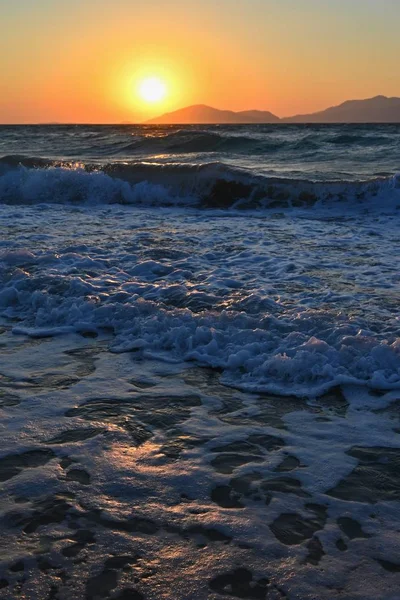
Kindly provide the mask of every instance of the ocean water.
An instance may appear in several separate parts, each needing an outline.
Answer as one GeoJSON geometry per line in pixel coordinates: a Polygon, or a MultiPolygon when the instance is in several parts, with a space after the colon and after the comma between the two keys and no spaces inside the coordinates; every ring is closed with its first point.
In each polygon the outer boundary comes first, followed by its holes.
{"type": "Polygon", "coordinates": [[[399,230],[400,198],[400,125],[163,127],[137,126],[51,126],[0,126],[0,479],[2,486],[0,516],[4,547],[0,552],[0,598],[114,598],[195,600],[223,598],[398,600],[400,585],[400,412],[399,230]]]}

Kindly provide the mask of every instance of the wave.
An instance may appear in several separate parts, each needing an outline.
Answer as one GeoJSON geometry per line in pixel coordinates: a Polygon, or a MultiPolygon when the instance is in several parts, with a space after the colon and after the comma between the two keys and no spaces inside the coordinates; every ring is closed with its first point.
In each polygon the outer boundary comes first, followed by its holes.
{"type": "Polygon", "coordinates": [[[130,143],[115,149],[114,155],[126,156],[137,153],[153,154],[158,153],[183,154],[216,152],[221,153],[239,153],[264,154],[281,149],[284,143],[277,140],[261,140],[256,137],[241,135],[231,135],[225,133],[189,130],[181,130],[168,133],[158,131],[144,136],[140,136],[130,143]]]}
{"type": "Polygon", "coordinates": [[[0,159],[0,204],[55,204],[124,204],[129,205],[142,204],[164,206],[178,205],[202,208],[245,209],[332,207],[347,205],[378,210],[397,209],[400,204],[400,175],[383,177],[368,181],[318,182],[304,180],[268,177],[251,173],[244,169],[234,168],[219,162],[196,165],[183,163],[166,164],[146,163],[112,163],[101,165],[78,163],[68,163],[35,157],[7,156],[0,159]]]}
{"type": "MultiPolygon", "coordinates": [[[[127,157],[137,154],[197,154],[218,153],[238,155],[242,154],[261,155],[267,156],[282,152],[286,154],[294,152],[311,153],[317,153],[330,146],[341,146],[373,148],[384,146],[391,147],[394,140],[389,136],[368,134],[364,132],[358,133],[341,133],[332,137],[325,135],[320,137],[314,133],[304,134],[293,139],[289,137],[285,139],[275,133],[264,135],[257,131],[242,134],[238,132],[198,130],[192,129],[184,129],[171,132],[162,130],[152,131],[146,134],[134,135],[132,140],[127,144],[117,140],[105,140],[105,155],[127,157]]],[[[85,152],[98,151],[100,141],[96,138],[94,147],[85,149],[85,152]]]]}

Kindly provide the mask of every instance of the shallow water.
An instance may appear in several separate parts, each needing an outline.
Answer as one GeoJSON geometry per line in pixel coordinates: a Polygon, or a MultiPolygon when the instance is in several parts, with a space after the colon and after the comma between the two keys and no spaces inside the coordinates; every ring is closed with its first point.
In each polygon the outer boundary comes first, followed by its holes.
{"type": "Polygon", "coordinates": [[[395,598],[399,586],[400,558],[398,546],[400,483],[399,476],[399,393],[383,395],[354,388],[337,389],[312,401],[269,395],[249,395],[221,385],[219,372],[186,364],[173,367],[162,362],[139,359],[133,354],[110,354],[107,349],[110,339],[106,334],[93,339],[74,334],[37,340],[14,335],[6,323],[1,336],[0,402],[2,411],[0,474],[3,490],[0,512],[3,546],[1,557],[1,597],[56,598],[158,598],[195,599],[229,596],[245,598],[334,598],[359,599],[395,598]]]}
{"type": "Polygon", "coordinates": [[[0,260],[0,306],[3,316],[20,319],[13,331],[38,337],[68,332],[113,330],[110,348],[116,352],[134,351],[145,358],[161,358],[170,362],[193,360],[203,365],[223,369],[223,382],[245,390],[313,396],[340,384],[358,384],[381,389],[400,388],[399,322],[398,313],[397,214],[348,212],[346,216],[327,215],[322,212],[305,210],[292,213],[222,211],[134,207],[80,207],[44,205],[21,207],[2,206],[3,239],[0,260]]]}

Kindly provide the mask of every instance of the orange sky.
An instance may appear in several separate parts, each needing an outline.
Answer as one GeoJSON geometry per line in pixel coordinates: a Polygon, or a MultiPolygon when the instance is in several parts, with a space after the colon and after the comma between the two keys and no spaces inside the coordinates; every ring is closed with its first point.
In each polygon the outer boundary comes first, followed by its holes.
{"type": "Polygon", "coordinates": [[[361,98],[381,94],[400,96],[400,78],[398,74],[400,5],[398,0],[166,0],[147,0],[143,2],[131,0],[92,0],[63,2],[58,0],[0,0],[0,123],[47,122],[135,122],[191,104],[202,103],[233,110],[264,109],[281,116],[318,110],[350,98],[361,98]],[[167,85],[168,95],[161,103],[146,104],[136,92],[140,81],[151,76],[161,77],[167,85]]]}

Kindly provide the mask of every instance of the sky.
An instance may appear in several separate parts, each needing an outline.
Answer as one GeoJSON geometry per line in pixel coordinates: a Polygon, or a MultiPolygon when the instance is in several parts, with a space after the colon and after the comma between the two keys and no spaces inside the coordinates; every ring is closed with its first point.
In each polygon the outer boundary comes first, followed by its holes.
{"type": "Polygon", "coordinates": [[[193,104],[207,104],[221,109],[242,110],[254,109],[269,110],[280,116],[317,111],[348,99],[365,98],[377,95],[400,96],[400,72],[398,66],[400,54],[400,0],[67,0],[0,0],[0,123],[31,123],[44,122],[99,123],[139,122],[165,112],[193,104]],[[147,78],[157,78],[166,85],[166,96],[159,101],[149,102],[140,97],[138,89],[147,78]]]}

